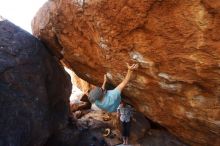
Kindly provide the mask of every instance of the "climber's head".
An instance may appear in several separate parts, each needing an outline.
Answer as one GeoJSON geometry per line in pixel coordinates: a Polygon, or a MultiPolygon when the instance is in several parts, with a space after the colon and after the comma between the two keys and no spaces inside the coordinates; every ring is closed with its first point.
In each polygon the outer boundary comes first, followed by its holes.
{"type": "Polygon", "coordinates": [[[90,91],[88,97],[91,103],[94,103],[95,101],[100,99],[104,96],[105,90],[103,90],[103,89],[99,87],[96,87],[90,91]]]}

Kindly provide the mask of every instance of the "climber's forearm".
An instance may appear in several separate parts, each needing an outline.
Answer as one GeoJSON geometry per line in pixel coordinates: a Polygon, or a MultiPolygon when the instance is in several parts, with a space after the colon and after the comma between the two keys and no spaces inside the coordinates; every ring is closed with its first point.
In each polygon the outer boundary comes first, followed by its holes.
{"type": "Polygon", "coordinates": [[[133,71],[129,70],[128,70],[125,78],[122,82],[122,83],[125,87],[126,85],[129,81],[131,77],[131,75],[133,71]]]}
{"type": "Polygon", "coordinates": [[[122,91],[129,81],[131,77],[133,71],[128,69],[125,79],[116,87],[118,90],[122,91]]]}
{"type": "Polygon", "coordinates": [[[102,89],[105,90],[106,86],[107,79],[107,75],[105,73],[104,78],[104,80],[102,85],[102,89]]]}
{"type": "Polygon", "coordinates": [[[105,79],[102,85],[102,89],[105,89],[106,84],[106,80],[105,79]]]}

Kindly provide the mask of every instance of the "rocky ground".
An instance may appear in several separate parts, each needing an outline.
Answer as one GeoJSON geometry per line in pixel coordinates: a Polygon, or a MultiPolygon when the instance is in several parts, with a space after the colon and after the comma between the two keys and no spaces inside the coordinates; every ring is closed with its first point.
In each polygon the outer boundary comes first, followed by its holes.
{"type": "MultiPolygon", "coordinates": [[[[77,103],[71,103],[71,109],[72,113],[70,117],[70,122],[73,127],[75,127],[72,132],[77,134],[78,139],[74,141],[76,146],[113,146],[121,144],[122,142],[120,130],[120,124],[118,119],[115,113],[109,113],[99,110],[91,109],[91,104],[85,100],[87,95],[83,95],[82,101],[77,103]]],[[[134,146],[187,146],[175,137],[169,133],[166,129],[150,121],[142,114],[140,112],[134,111],[132,122],[130,141],[130,144],[134,146]]]]}

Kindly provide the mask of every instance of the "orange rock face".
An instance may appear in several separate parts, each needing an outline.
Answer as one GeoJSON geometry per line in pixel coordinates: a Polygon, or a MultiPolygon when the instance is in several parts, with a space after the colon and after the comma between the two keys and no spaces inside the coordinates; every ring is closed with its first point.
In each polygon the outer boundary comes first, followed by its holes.
{"type": "Polygon", "coordinates": [[[34,35],[41,39],[54,53],[60,59],[80,77],[89,82],[97,85],[101,85],[104,73],[108,73],[109,78],[115,86],[122,80],[126,72],[126,62],[140,62],[140,67],[124,91],[124,95],[128,96],[133,105],[148,117],[164,126],[172,133],[188,144],[198,146],[204,145],[211,146],[217,146],[220,142],[220,36],[220,0],[107,0],[51,0],[42,7],[37,14],[32,23],[33,31],[34,35]]]}
{"type": "Polygon", "coordinates": [[[93,85],[90,84],[76,75],[74,72],[71,72],[71,78],[73,85],[74,85],[78,88],[84,93],[86,93],[91,89],[93,88],[93,85]]]}

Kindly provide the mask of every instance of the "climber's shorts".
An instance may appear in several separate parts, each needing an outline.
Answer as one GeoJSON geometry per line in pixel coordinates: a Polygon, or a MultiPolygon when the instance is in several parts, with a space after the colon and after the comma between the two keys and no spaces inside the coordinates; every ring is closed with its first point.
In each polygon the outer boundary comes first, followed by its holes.
{"type": "Polygon", "coordinates": [[[121,122],[122,128],[122,136],[125,137],[129,137],[130,133],[130,122],[121,122]]]}

